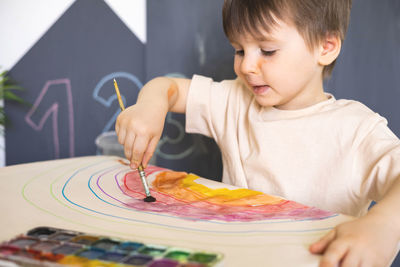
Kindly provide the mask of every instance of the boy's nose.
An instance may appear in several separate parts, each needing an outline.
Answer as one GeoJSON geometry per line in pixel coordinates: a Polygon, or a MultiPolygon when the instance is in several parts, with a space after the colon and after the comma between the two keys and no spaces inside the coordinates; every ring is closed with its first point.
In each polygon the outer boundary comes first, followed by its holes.
{"type": "Polygon", "coordinates": [[[259,70],[258,66],[257,61],[256,59],[249,56],[244,56],[240,67],[242,73],[247,74],[257,74],[259,70]]]}

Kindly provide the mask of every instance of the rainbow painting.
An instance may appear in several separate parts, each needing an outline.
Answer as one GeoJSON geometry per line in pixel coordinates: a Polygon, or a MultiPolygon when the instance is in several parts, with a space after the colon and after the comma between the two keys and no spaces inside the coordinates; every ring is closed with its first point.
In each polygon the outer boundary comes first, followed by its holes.
{"type": "Polygon", "coordinates": [[[229,189],[225,187],[220,183],[214,183],[220,188],[210,188],[205,185],[213,183],[192,174],[188,174],[184,172],[176,172],[153,166],[147,168],[148,175],[153,177],[151,185],[151,193],[158,200],[154,203],[147,203],[143,201],[144,194],[140,178],[137,171],[128,172],[120,181],[116,181],[124,194],[132,198],[123,204],[130,208],[142,211],[153,212],[168,214],[185,219],[194,220],[219,220],[229,222],[245,222],[262,220],[285,219],[297,220],[326,218],[335,214],[312,207],[309,207],[295,202],[248,189],[229,189]]]}

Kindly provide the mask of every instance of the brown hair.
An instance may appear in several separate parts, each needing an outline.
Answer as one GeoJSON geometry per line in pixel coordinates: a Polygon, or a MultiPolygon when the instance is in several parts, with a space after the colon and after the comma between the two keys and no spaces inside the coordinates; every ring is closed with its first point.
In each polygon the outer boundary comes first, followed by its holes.
{"type": "MultiPolygon", "coordinates": [[[[249,33],[256,38],[262,38],[261,29],[269,33],[276,24],[276,19],[293,23],[304,39],[310,49],[314,48],[320,42],[329,34],[333,34],[339,36],[343,42],[349,22],[350,12],[352,4],[352,0],[225,0],[223,7],[223,25],[225,33],[230,40],[234,40],[238,34],[249,33]]],[[[329,77],[335,64],[336,60],[323,69],[323,77],[329,77]]]]}

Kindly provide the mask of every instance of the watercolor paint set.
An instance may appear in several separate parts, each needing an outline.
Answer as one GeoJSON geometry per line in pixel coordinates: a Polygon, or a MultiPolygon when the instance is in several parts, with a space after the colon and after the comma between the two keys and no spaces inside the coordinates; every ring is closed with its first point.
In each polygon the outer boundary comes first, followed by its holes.
{"type": "Polygon", "coordinates": [[[155,244],[146,244],[142,242],[137,242],[101,236],[87,234],[79,232],[47,227],[37,227],[8,241],[4,242],[0,244],[0,266],[46,266],[51,267],[60,266],[121,267],[137,266],[154,267],[208,267],[210,266],[221,267],[223,262],[223,256],[219,253],[203,251],[195,251],[190,249],[180,248],[155,244]]]}

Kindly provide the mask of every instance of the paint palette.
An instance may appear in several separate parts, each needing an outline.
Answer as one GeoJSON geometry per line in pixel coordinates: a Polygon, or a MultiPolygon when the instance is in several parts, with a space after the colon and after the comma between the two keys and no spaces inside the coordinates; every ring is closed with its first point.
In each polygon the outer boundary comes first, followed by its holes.
{"type": "Polygon", "coordinates": [[[219,253],[193,250],[154,244],[145,244],[141,242],[137,242],[87,234],[79,232],[47,227],[37,227],[11,240],[0,244],[0,266],[3,262],[9,266],[47,266],[52,267],[69,265],[76,266],[119,267],[139,266],[152,267],[195,267],[222,266],[222,255],[219,253]],[[19,265],[12,265],[14,263],[19,265]]]}

